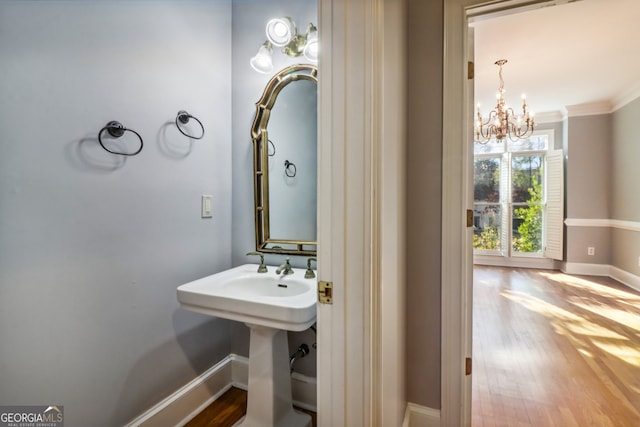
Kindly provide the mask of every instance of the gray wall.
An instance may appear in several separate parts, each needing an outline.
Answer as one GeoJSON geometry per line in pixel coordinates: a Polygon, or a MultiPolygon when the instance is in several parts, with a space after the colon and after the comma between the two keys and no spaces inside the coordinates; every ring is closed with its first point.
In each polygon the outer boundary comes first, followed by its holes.
{"type": "MultiPolygon", "coordinates": [[[[638,167],[638,159],[640,159],[640,144],[637,137],[638,119],[640,115],[640,97],[612,114],[612,124],[613,137],[611,179],[612,189],[612,197],[611,218],[616,220],[640,222],[640,198],[637,186],[640,181],[640,171],[638,167]]],[[[633,274],[640,275],[639,259],[640,255],[640,232],[628,230],[614,229],[611,236],[612,248],[612,265],[633,274]]]]}
{"type": "MultiPolygon", "coordinates": [[[[567,120],[568,152],[567,179],[567,217],[585,219],[610,219],[640,223],[640,199],[637,195],[638,169],[636,163],[640,153],[640,146],[635,135],[637,126],[637,118],[640,113],[640,98],[611,113],[595,116],[572,117],[567,120]]],[[[611,265],[632,274],[640,274],[638,259],[640,255],[640,232],[631,230],[607,227],[587,227],[571,226],[567,228],[566,251],[566,262],[611,265]],[[595,256],[587,255],[587,246],[595,246],[595,256]]]]}
{"type": "MultiPolygon", "coordinates": [[[[232,181],[233,193],[232,210],[233,214],[232,227],[232,265],[258,262],[253,257],[249,258],[244,254],[255,249],[255,236],[253,182],[252,143],[250,130],[255,113],[255,104],[262,95],[265,86],[271,77],[280,70],[292,64],[303,62],[303,57],[291,58],[281,53],[275,47],[273,58],[274,70],[272,74],[261,74],[253,70],[249,64],[250,58],[254,56],[266,38],[265,26],[269,19],[280,16],[291,16],[299,26],[299,31],[304,31],[309,22],[317,23],[317,0],[234,0],[232,8],[233,21],[232,84],[233,89],[232,100],[232,181]]],[[[241,323],[233,323],[233,353],[248,356],[248,328],[241,323]]],[[[314,350],[310,355],[295,364],[296,371],[315,377],[316,354],[314,350]]],[[[310,346],[316,340],[311,330],[306,332],[289,334],[289,344],[292,352],[304,341],[310,346]]],[[[267,255],[266,262],[270,265],[280,265],[283,260],[283,256],[267,255]]],[[[297,266],[306,266],[305,257],[292,257],[292,265],[297,266]]]]}
{"type": "Polygon", "coordinates": [[[611,173],[610,169],[611,161],[611,123],[610,114],[575,117],[570,117],[568,121],[568,147],[566,155],[568,156],[567,185],[567,218],[588,218],[592,219],[609,218],[611,202],[611,173]]]}
{"type": "Polygon", "coordinates": [[[64,405],[67,426],[120,426],[183,385],[231,351],[231,323],[179,309],[175,291],[179,284],[231,267],[231,99],[231,1],[132,1],[0,1],[0,188],[0,404],[64,405]],[[142,154],[128,159],[105,152],[97,144],[97,133],[109,120],[118,120],[142,134],[145,144],[142,154]],[[205,139],[191,144],[171,124],[181,108],[199,117],[206,128],[205,139]],[[200,195],[213,194],[213,219],[200,219],[200,195]]]}
{"type": "Polygon", "coordinates": [[[440,398],[441,278],[441,250],[442,120],[443,0],[434,1],[408,0],[407,12],[408,67],[407,150],[406,239],[406,278],[407,282],[406,307],[406,373],[407,401],[433,408],[441,408],[440,398]]]}
{"type": "MultiPolygon", "coordinates": [[[[610,219],[612,199],[611,195],[612,139],[611,114],[589,116],[571,117],[567,120],[567,133],[566,154],[567,158],[566,181],[566,217],[582,219],[610,219]]],[[[610,264],[611,242],[609,228],[596,227],[572,227],[567,227],[566,252],[566,261],[572,263],[610,264]],[[588,246],[595,247],[595,256],[586,255],[588,246]]]]}
{"type": "Polygon", "coordinates": [[[640,97],[612,114],[612,138],[613,144],[610,148],[612,165],[611,172],[612,197],[611,218],[621,220],[640,222],[640,200],[638,188],[638,182],[640,182],[640,173],[637,160],[640,159],[640,143],[638,139],[638,117],[640,117],[640,97]]]}
{"type": "Polygon", "coordinates": [[[553,149],[564,149],[563,144],[563,134],[564,126],[562,121],[558,122],[554,122],[536,123],[536,131],[541,130],[553,130],[554,134],[554,145],[553,149]]]}

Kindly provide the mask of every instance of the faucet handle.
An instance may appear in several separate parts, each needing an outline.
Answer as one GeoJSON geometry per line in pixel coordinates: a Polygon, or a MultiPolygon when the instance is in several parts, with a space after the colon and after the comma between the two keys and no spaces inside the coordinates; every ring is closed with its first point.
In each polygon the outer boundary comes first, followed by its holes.
{"type": "Polygon", "coordinates": [[[316,277],[314,272],[311,268],[311,264],[312,262],[316,262],[317,264],[317,259],[313,257],[312,257],[307,260],[307,269],[305,273],[305,278],[314,278],[316,277]]]}
{"type": "Polygon", "coordinates": [[[252,255],[258,255],[260,258],[260,264],[257,271],[259,273],[265,273],[268,271],[267,267],[264,263],[264,254],[261,252],[255,251],[251,251],[246,254],[247,256],[252,255]]]}

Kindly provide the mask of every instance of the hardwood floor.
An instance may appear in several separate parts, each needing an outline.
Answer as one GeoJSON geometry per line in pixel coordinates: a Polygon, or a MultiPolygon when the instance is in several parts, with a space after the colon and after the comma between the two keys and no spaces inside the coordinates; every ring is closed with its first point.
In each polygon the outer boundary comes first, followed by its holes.
{"type": "Polygon", "coordinates": [[[472,419],[472,427],[517,426],[554,427],[585,426],[640,427],[640,293],[607,278],[566,275],[556,271],[483,267],[476,266],[474,270],[474,309],[472,419]]]}
{"type": "MultiPolygon", "coordinates": [[[[186,427],[231,427],[244,416],[246,412],[247,402],[247,391],[232,387],[218,399],[206,408],[186,425],[186,427]]],[[[316,427],[316,413],[299,409],[302,412],[309,413],[312,417],[313,427],[316,427]]]]}

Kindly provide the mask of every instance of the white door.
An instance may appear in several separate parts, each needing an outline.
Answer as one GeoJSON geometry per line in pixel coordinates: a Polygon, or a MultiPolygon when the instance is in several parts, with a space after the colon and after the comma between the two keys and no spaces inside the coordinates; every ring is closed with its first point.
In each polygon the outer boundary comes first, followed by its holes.
{"type": "Polygon", "coordinates": [[[404,409],[404,348],[402,329],[404,295],[403,268],[404,237],[402,187],[404,132],[403,48],[403,2],[394,0],[319,0],[319,28],[321,55],[319,63],[318,279],[333,283],[332,305],[318,304],[318,425],[324,427],[401,426],[404,409]]]}

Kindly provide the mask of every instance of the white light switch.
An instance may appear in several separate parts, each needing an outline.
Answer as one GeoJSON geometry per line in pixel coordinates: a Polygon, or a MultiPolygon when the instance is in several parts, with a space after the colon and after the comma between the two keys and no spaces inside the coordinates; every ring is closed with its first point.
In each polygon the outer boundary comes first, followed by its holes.
{"type": "Polygon", "coordinates": [[[201,217],[204,218],[212,218],[212,206],[213,196],[211,195],[202,195],[201,204],[201,217]]]}

